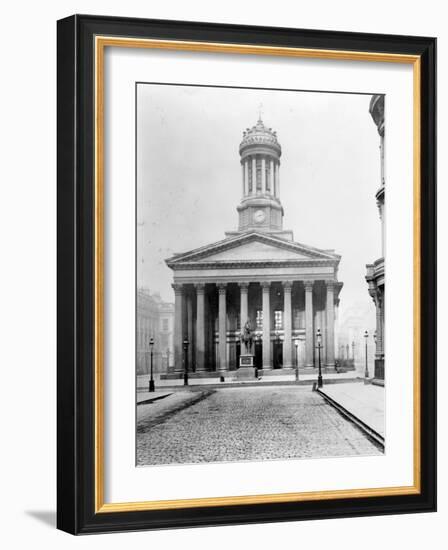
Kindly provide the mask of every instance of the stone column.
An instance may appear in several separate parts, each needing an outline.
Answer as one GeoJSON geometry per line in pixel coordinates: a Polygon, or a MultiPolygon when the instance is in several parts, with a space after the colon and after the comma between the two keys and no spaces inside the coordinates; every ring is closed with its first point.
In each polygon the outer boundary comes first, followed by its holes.
{"type": "Polygon", "coordinates": [[[374,300],[376,308],[376,354],[379,359],[384,354],[383,346],[383,299],[380,293],[378,288],[374,300]]]}
{"type": "Polygon", "coordinates": [[[314,317],[313,306],[313,281],[304,281],[305,293],[305,334],[306,338],[305,349],[306,354],[305,361],[305,366],[310,367],[314,365],[313,359],[314,355],[314,330],[313,321],[314,317]]]}
{"type": "Polygon", "coordinates": [[[326,341],[327,352],[326,354],[327,362],[327,366],[334,367],[334,281],[326,281],[327,290],[326,299],[327,324],[326,336],[327,334],[326,341]]]}
{"type": "Polygon", "coordinates": [[[249,283],[245,282],[241,282],[243,283],[239,283],[240,291],[240,328],[242,332],[244,326],[248,319],[248,289],[249,283]]]}
{"type": "Polygon", "coordinates": [[[219,353],[219,370],[224,371],[228,370],[227,359],[227,327],[226,296],[226,283],[218,283],[219,301],[219,341],[218,345],[219,353]]]}
{"type": "Polygon", "coordinates": [[[275,181],[276,195],[278,199],[280,196],[280,191],[279,172],[279,163],[277,162],[275,162],[275,181]]]}
{"type": "Polygon", "coordinates": [[[195,285],[196,291],[197,312],[196,325],[196,368],[199,372],[205,370],[205,300],[204,302],[205,286],[202,282],[195,285]]]}
{"type": "Polygon", "coordinates": [[[180,284],[174,284],[172,285],[175,295],[175,309],[174,332],[174,370],[177,372],[183,372],[183,325],[182,321],[183,315],[183,286],[180,284]]]}
{"type": "Polygon", "coordinates": [[[270,282],[266,281],[261,282],[262,290],[262,298],[263,320],[263,350],[262,365],[263,369],[272,369],[271,358],[271,341],[270,334],[271,330],[270,315],[270,282]]]}
{"type": "Polygon", "coordinates": [[[252,193],[254,196],[257,192],[257,179],[256,162],[256,158],[254,155],[252,158],[252,193]]]}
{"type": "Polygon", "coordinates": [[[249,193],[249,180],[248,165],[248,161],[247,157],[244,161],[243,165],[244,167],[244,183],[245,181],[244,187],[244,191],[246,197],[249,193]]]}
{"type": "Polygon", "coordinates": [[[292,348],[293,350],[292,341],[292,308],[291,304],[292,282],[288,281],[283,282],[284,294],[284,334],[283,357],[283,363],[285,368],[289,368],[293,367],[292,348]]]}
{"type": "Polygon", "coordinates": [[[275,186],[274,181],[274,163],[273,159],[270,159],[270,193],[276,197],[277,195],[275,186]]]}
{"type": "Polygon", "coordinates": [[[246,193],[246,189],[245,174],[245,165],[244,161],[241,162],[242,172],[242,197],[244,198],[246,193]]]}
{"type": "Polygon", "coordinates": [[[190,373],[193,369],[193,350],[194,346],[193,335],[193,309],[192,296],[189,292],[186,297],[187,315],[187,324],[186,329],[187,337],[189,342],[188,351],[188,367],[190,373]]]}
{"type": "Polygon", "coordinates": [[[263,194],[266,193],[266,161],[265,157],[262,157],[261,166],[261,190],[263,194]]]}

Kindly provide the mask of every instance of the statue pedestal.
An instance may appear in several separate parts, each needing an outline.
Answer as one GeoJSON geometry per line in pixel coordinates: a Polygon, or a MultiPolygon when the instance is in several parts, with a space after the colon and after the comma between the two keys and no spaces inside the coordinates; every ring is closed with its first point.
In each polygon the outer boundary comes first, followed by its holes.
{"type": "Polygon", "coordinates": [[[255,379],[255,374],[256,370],[254,366],[254,355],[250,354],[240,355],[239,366],[238,370],[235,371],[236,379],[240,380],[243,379],[247,380],[250,379],[255,379]]]}
{"type": "Polygon", "coordinates": [[[239,360],[239,367],[254,367],[254,355],[252,354],[241,354],[239,360]]]}

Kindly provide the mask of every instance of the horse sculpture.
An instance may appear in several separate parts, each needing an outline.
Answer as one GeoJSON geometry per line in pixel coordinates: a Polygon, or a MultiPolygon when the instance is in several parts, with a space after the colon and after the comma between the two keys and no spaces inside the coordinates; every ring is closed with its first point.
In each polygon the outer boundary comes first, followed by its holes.
{"type": "Polygon", "coordinates": [[[252,353],[253,337],[253,335],[250,322],[251,321],[247,320],[244,326],[243,330],[241,334],[241,340],[244,344],[245,346],[246,354],[248,354],[252,353]]]}

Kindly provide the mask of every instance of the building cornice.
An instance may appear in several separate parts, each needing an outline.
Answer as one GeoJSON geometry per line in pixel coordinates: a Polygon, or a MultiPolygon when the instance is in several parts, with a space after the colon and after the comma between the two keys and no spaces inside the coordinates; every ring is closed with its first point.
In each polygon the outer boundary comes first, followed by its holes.
{"type": "Polygon", "coordinates": [[[339,261],[338,259],[318,259],[302,260],[255,260],[251,261],[243,260],[221,261],[199,262],[182,262],[169,265],[174,271],[180,270],[223,269],[237,269],[246,268],[250,269],[259,268],[274,268],[297,267],[312,267],[331,266],[336,267],[339,261]]]}

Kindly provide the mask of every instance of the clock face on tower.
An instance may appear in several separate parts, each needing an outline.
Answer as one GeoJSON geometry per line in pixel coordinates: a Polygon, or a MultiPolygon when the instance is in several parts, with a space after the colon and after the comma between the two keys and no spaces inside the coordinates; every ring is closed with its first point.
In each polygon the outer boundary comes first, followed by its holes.
{"type": "Polygon", "coordinates": [[[256,223],[262,223],[265,219],[266,216],[265,215],[264,211],[260,210],[259,210],[254,213],[253,218],[256,223]]]}

